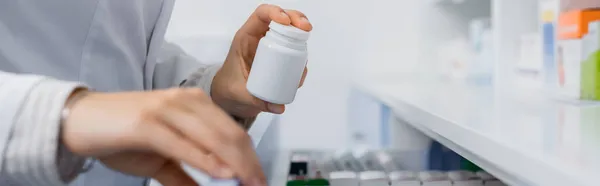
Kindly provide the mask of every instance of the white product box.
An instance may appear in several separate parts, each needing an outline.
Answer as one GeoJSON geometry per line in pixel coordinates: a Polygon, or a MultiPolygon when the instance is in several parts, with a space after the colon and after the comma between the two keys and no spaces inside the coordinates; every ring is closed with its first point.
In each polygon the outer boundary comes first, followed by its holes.
{"type": "Polygon", "coordinates": [[[516,81],[515,83],[519,91],[524,94],[533,94],[539,97],[539,92],[542,87],[544,78],[542,74],[543,67],[542,50],[542,46],[541,35],[538,33],[531,33],[529,34],[525,34],[521,36],[520,53],[520,57],[517,63],[515,72],[516,74],[516,81]]]}
{"type": "Polygon", "coordinates": [[[450,171],[452,172],[448,172],[448,178],[453,181],[453,186],[483,186],[483,181],[476,176],[473,172],[467,171],[450,171]]]}
{"type": "Polygon", "coordinates": [[[389,181],[388,177],[384,172],[378,171],[365,171],[360,173],[359,178],[360,182],[360,186],[389,186],[389,181]]]}
{"type": "Polygon", "coordinates": [[[408,171],[397,171],[389,173],[389,178],[391,181],[391,186],[421,186],[421,182],[418,178],[416,172],[408,171]]]}
{"type": "Polygon", "coordinates": [[[329,178],[330,186],[359,186],[359,181],[355,172],[345,171],[338,171],[336,172],[331,172],[328,177],[329,178]]]}
{"type": "Polygon", "coordinates": [[[425,171],[419,173],[419,178],[422,182],[422,186],[452,186],[452,182],[448,178],[446,174],[438,171],[425,171]]]}
{"type": "Polygon", "coordinates": [[[581,80],[582,42],[580,39],[574,39],[570,40],[563,40],[559,42],[559,47],[557,50],[558,79],[559,89],[559,95],[567,99],[579,99],[580,97],[581,83],[580,85],[581,80]]]}
{"type": "Polygon", "coordinates": [[[505,184],[490,174],[484,171],[479,171],[475,174],[482,180],[483,180],[483,185],[486,186],[506,186],[506,184],[505,184]]]}
{"type": "Polygon", "coordinates": [[[413,181],[408,180],[410,181],[393,181],[391,182],[391,186],[421,186],[421,181],[411,180],[413,181]]]}

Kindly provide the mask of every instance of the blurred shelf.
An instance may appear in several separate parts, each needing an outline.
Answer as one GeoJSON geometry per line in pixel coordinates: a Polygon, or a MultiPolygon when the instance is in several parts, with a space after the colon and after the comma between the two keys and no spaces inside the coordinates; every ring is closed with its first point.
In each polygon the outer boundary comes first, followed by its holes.
{"type": "Polygon", "coordinates": [[[277,186],[281,186],[286,185],[288,177],[290,161],[291,153],[290,151],[281,151],[275,154],[278,154],[274,157],[272,167],[271,166],[272,171],[266,176],[269,178],[269,185],[277,186]]]}
{"type": "Polygon", "coordinates": [[[428,0],[431,2],[429,3],[436,4],[458,4],[462,3],[467,0],[428,0]]]}
{"type": "Polygon", "coordinates": [[[556,186],[569,185],[582,185],[586,186],[599,185],[596,176],[600,175],[600,124],[600,106],[596,104],[567,104],[545,99],[540,94],[537,98],[523,99],[494,94],[491,86],[478,87],[437,82],[381,82],[379,83],[359,84],[361,89],[377,98],[392,109],[396,116],[485,169],[509,185],[521,186],[532,185],[556,186]]]}
{"type": "Polygon", "coordinates": [[[489,0],[429,0],[430,3],[438,5],[443,5],[441,4],[448,5],[461,5],[468,1],[491,1],[489,0]]]}

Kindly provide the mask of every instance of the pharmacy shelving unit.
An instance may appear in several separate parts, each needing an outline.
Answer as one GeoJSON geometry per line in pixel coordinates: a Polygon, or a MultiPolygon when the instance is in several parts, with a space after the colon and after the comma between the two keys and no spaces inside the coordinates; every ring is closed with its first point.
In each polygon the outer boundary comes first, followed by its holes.
{"type": "Polygon", "coordinates": [[[577,185],[588,186],[598,185],[597,177],[600,173],[600,112],[600,104],[563,102],[541,96],[536,98],[522,98],[498,94],[489,86],[476,86],[443,82],[409,81],[405,82],[395,82],[365,83],[360,85],[362,90],[372,95],[391,108],[395,116],[485,169],[509,185],[528,186],[540,185],[547,186],[577,185]]]}
{"type": "Polygon", "coordinates": [[[467,0],[463,1],[441,0],[430,0],[419,5],[420,11],[419,59],[420,69],[417,75],[375,78],[356,82],[357,87],[389,107],[396,118],[403,121],[480,166],[509,185],[524,186],[600,185],[595,179],[600,173],[600,104],[584,102],[558,100],[541,93],[533,94],[515,94],[515,70],[519,56],[521,35],[539,32],[540,26],[538,8],[541,1],[535,0],[467,0]],[[493,44],[494,82],[490,85],[476,85],[440,78],[437,70],[440,64],[435,52],[438,47],[456,38],[468,38],[468,21],[487,16],[491,21],[493,44]]]}
{"type": "Polygon", "coordinates": [[[440,59],[436,52],[440,47],[445,45],[449,41],[455,40],[460,38],[469,39],[469,24],[470,20],[485,18],[489,19],[492,28],[493,52],[493,56],[490,57],[494,64],[495,84],[504,87],[511,87],[515,82],[514,70],[518,62],[520,49],[521,35],[539,32],[541,25],[538,9],[542,0],[430,0],[419,4],[420,14],[418,19],[420,32],[419,39],[419,60],[420,68],[419,72],[423,75],[429,77],[434,73],[439,71],[439,68],[447,68],[439,63],[445,59],[440,59]]]}

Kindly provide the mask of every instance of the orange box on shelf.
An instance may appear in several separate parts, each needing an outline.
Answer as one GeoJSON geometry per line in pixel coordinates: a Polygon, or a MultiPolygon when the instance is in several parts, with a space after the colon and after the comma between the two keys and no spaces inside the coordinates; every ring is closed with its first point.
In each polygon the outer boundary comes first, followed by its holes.
{"type": "Polygon", "coordinates": [[[579,39],[583,37],[588,31],[588,24],[595,21],[600,20],[600,10],[573,10],[575,11],[564,12],[560,14],[558,22],[558,40],[571,39],[579,39]]]}

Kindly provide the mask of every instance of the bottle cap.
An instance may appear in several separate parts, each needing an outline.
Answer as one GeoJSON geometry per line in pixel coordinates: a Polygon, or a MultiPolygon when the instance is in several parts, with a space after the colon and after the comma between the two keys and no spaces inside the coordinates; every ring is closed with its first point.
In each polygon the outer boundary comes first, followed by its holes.
{"type": "Polygon", "coordinates": [[[309,39],[310,33],[308,32],[293,26],[289,25],[283,25],[278,23],[274,21],[271,21],[270,26],[269,24],[270,29],[278,33],[295,39],[305,41],[309,39]]]}

